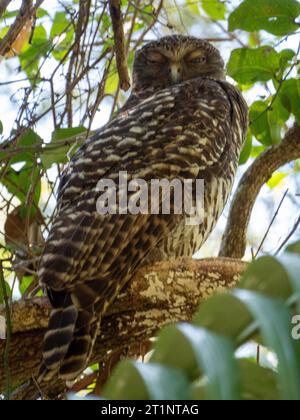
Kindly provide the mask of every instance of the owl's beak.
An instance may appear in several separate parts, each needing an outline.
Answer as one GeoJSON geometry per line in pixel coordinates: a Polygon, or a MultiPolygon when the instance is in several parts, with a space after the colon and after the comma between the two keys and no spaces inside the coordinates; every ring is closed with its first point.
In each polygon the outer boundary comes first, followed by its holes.
{"type": "Polygon", "coordinates": [[[182,80],[182,75],[181,66],[179,63],[175,62],[174,62],[170,64],[170,69],[171,83],[174,84],[180,83],[182,80]]]}

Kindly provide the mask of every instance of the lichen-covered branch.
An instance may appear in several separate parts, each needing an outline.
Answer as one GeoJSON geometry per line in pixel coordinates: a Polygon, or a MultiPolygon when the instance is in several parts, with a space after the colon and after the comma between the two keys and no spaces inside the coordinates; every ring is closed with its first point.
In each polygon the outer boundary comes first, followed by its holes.
{"type": "MultiPolygon", "coordinates": [[[[154,336],[159,329],[167,324],[179,321],[190,321],[200,302],[216,291],[234,286],[248,265],[240,260],[219,259],[195,260],[183,259],[178,261],[162,262],[140,269],[129,287],[118,298],[104,318],[102,324],[102,332],[98,339],[93,353],[92,362],[104,362],[108,353],[118,351],[143,342],[154,336]]],[[[37,374],[42,358],[42,342],[50,311],[50,306],[45,298],[35,298],[28,301],[22,301],[14,303],[12,314],[12,334],[9,360],[10,372],[14,385],[24,382],[37,374]]],[[[46,395],[55,396],[64,390],[65,386],[62,382],[56,380],[42,386],[43,391],[46,395]]],[[[0,372],[3,372],[3,354],[5,346],[5,341],[0,341],[0,372]]],[[[3,391],[4,383],[3,374],[0,374],[0,392],[3,391]]],[[[34,394],[34,390],[32,386],[26,393],[27,398],[34,394]]],[[[0,316],[4,316],[4,311],[0,307],[0,316]]]]}
{"type": "Polygon", "coordinates": [[[297,124],[289,130],[281,143],[268,149],[258,157],[242,177],[232,203],[225,232],[222,241],[219,257],[239,258],[243,258],[246,250],[247,242],[247,231],[252,211],[258,195],[263,186],[272,176],[274,172],[284,165],[295,160],[300,158],[300,128],[297,124]]]}
{"type": "Polygon", "coordinates": [[[121,8],[121,0],[109,0],[110,13],[114,32],[115,50],[117,66],[120,82],[120,86],[122,90],[127,91],[130,87],[130,79],[128,70],[126,44],[123,23],[121,8]]]}

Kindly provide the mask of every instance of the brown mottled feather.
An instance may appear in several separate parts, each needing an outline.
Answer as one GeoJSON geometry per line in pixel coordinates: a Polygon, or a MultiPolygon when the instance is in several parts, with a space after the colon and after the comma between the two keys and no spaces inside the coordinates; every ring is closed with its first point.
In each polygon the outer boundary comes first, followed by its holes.
{"type": "Polygon", "coordinates": [[[41,284],[46,287],[54,309],[45,339],[44,360],[50,376],[57,373],[65,379],[72,379],[79,375],[86,366],[99,329],[101,317],[123,287],[132,277],[134,272],[143,262],[180,255],[192,255],[204,242],[218,220],[230,193],[247,127],[247,108],[240,94],[219,75],[223,70],[222,61],[216,50],[208,43],[188,37],[171,37],[148,45],[137,55],[135,67],[135,87],[132,95],[122,111],[106,126],[85,142],[72,159],[68,168],[61,181],[58,203],[58,213],[52,227],[41,261],[39,273],[41,284]],[[117,181],[120,171],[127,171],[130,178],[157,179],[185,179],[203,178],[205,182],[205,220],[201,226],[186,227],[184,215],[99,215],[96,210],[96,202],[99,195],[96,186],[100,179],[107,178],[117,181]],[[146,83],[143,78],[139,79],[143,54],[149,49],[159,48],[165,51],[189,50],[194,47],[207,49],[221,67],[216,74],[204,74],[198,77],[184,78],[182,82],[172,85],[161,77],[157,83],[146,83]]]}

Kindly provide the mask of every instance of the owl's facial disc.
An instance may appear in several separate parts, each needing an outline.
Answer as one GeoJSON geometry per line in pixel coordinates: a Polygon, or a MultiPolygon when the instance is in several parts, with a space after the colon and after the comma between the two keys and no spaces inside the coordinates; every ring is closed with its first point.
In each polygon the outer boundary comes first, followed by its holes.
{"type": "Polygon", "coordinates": [[[156,88],[162,88],[188,80],[200,77],[210,77],[218,79],[224,79],[224,63],[220,55],[219,51],[207,42],[197,38],[181,36],[172,36],[163,38],[157,41],[151,42],[137,52],[134,69],[134,80],[136,89],[149,87],[156,88]]]}

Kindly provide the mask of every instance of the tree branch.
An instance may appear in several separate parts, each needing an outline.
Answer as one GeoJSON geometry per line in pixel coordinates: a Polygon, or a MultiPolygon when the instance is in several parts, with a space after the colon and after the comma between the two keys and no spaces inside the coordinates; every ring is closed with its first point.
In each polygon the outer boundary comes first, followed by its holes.
{"type": "MultiPolygon", "coordinates": [[[[158,330],[167,324],[179,321],[190,321],[200,302],[216,291],[234,287],[248,265],[240,260],[219,259],[195,260],[184,259],[174,262],[161,262],[139,270],[129,287],[121,294],[103,319],[101,336],[99,336],[93,353],[92,363],[97,362],[104,363],[109,353],[122,350],[138,343],[142,343],[155,335],[158,330]]],[[[37,373],[42,359],[42,342],[50,311],[50,306],[46,298],[36,298],[26,301],[14,302],[12,314],[12,332],[9,363],[11,377],[14,385],[22,383],[28,380],[37,373]]],[[[65,384],[57,380],[42,385],[43,392],[52,397],[65,390],[65,384]]],[[[0,341],[0,372],[3,372],[3,357],[5,346],[5,341],[0,341]]],[[[26,398],[32,398],[36,390],[31,386],[26,392],[26,398]]],[[[0,392],[5,387],[3,375],[0,373],[0,392]]],[[[4,314],[4,309],[0,309],[0,316],[4,314]]]]}
{"type": "Polygon", "coordinates": [[[264,184],[272,177],[273,173],[286,164],[300,158],[300,127],[296,125],[288,131],[283,140],[279,145],[273,146],[260,155],[242,177],[232,203],[226,229],[223,237],[219,257],[242,258],[245,253],[247,245],[247,231],[252,211],[258,195],[264,184]]]}
{"type": "Polygon", "coordinates": [[[0,3],[0,17],[2,17],[2,16],[5,12],[8,6],[11,2],[11,0],[1,0],[0,3]]]}
{"type": "Polygon", "coordinates": [[[10,51],[11,47],[14,43],[25,25],[29,20],[34,18],[37,10],[40,6],[44,0],[37,0],[33,7],[33,0],[23,0],[21,5],[19,14],[6,35],[0,42],[0,56],[4,56],[10,51]]]}
{"type": "Polygon", "coordinates": [[[117,66],[120,82],[120,86],[122,90],[127,91],[130,87],[131,84],[128,70],[127,61],[126,43],[125,38],[123,23],[121,8],[121,0],[109,0],[110,13],[113,27],[115,44],[115,50],[117,66]]]}

